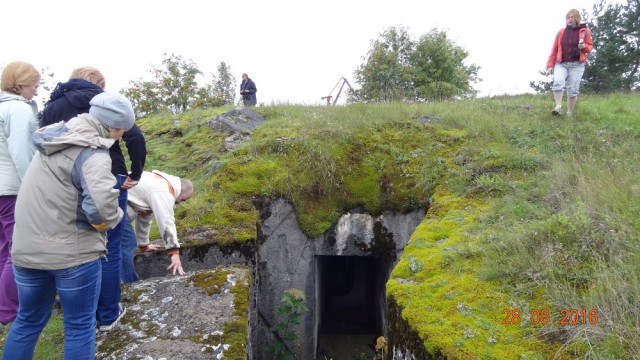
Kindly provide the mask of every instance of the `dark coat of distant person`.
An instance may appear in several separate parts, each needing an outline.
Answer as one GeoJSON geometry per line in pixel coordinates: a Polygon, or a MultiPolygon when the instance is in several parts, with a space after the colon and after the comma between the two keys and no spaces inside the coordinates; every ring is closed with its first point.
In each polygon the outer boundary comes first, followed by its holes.
{"type": "Polygon", "coordinates": [[[243,100],[243,104],[246,106],[255,106],[257,103],[257,98],[256,94],[257,90],[256,86],[253,80],[252,81],[245,72],[242,76],[242,82],[240,86],[240,92],[242,96],[243,100]]]}

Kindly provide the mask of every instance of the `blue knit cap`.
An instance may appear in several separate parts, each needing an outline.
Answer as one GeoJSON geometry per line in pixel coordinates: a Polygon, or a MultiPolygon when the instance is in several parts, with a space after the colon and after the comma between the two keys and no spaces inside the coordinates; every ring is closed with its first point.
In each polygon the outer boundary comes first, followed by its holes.
{"type": "Polygon", "coordinates": [[[89,113],[96,118],[103,124],[111,128],[125,129],[128,130],[134,125],[135,117],[132,106],[129,100],[120,94],[116,94],[104,92],[93,97],[90,103],[89,113]]]}

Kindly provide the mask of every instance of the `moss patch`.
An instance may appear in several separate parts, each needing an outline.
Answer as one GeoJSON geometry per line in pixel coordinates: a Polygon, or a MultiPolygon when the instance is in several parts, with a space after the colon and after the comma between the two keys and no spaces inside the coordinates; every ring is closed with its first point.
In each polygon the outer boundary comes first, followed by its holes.
{"type": "Polygon", "coordinates": [[[478,273],[482,266],[478,253],[479,249],[478,239],[469,236],[468,232],[475,224],[478,215],[489,211],[489,203],[455,195],[440,190],[435,196],[435,202],[423,223],[419,225],[406,248],[404,255],[394,270],[387,285],[387,291],[391,300],[400,306],[402,317],[419,335],[427,352],[432,356],[443,356],[450,359],[516,359],[541,357],[551,359],[561,344],[547,343],[536,337],[542,326],[532,326],[524,305],[501,290],[498,284],[481,280],[478,273]],[[502,324],[507,314],[502,310],[518,308],[522,311],[522,321],[518,324],[502,324]]]}
{"type": "Polygon", "coordinates": [[[218,269],[213,272],[203,272],[190,276],[187,280],[187,282],[201,288],[210,296],[220,293],[223,289],[223,287],[227,281],[228,274],[230,273],[222,269],[218,269]]]}

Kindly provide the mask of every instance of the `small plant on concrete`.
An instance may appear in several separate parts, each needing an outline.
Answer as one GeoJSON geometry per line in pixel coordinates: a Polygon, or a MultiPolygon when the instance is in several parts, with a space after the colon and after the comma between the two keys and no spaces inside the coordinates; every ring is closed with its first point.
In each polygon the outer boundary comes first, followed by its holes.
{"type": "Polygon", "coordinates": [[[274,359],[287,360],[294,360],[295,356],[287,346],[286,342],[292,342],[298,339],[298,335],[291,326],[300,324],[300,315],[308,310],[304,303],[304,295],[301,290],[294,289],[290,289],[285,292],[281,301],[283,305],[277,309],[277,314],[282,317],[285,317],[285,321],[279,323],[270,329],[276,335],[277,341],[268,348],[267,352],[274,355],[274,359]]]}
{"type": "Polygon", "coordinates": [[[376,339],[376,343],[375,348],[376,354],[373,359],[376,360],[383,360],[385,359],[385,355],[387,352],[387,341],[385,337],[381,336],[376,339]]]}

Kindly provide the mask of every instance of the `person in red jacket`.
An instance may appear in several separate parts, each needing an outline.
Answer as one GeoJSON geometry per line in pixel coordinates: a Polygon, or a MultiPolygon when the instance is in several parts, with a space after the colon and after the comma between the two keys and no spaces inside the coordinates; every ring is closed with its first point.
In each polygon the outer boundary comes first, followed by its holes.
{"type": "Polygon", "coordinates": [[[553,82],[552,89],[556,107],[551,111],[555,115],[559,115],[562,110],[563,91],[566,86],[567,93],[567,115],[571,116],[575,108],[579,91],[580,82],[584,73],[587,54],[591,52],[593,48],[590,28],[589,30],[586,25],[581,24],[581,16],[578,10],[572,9],[566,13],[566,27],[560,30],[557,34],[554,40],[551,52],[548,59],[546,68],[553,74],[553,82]]]}

